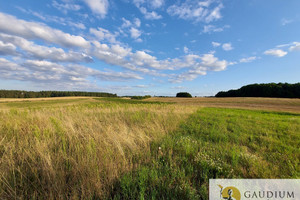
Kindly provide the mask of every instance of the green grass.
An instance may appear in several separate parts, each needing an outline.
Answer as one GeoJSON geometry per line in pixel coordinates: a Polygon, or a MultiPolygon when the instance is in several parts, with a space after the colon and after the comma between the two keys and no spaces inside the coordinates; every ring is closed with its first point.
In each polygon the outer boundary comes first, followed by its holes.
{"type": "Polygon", "coordinates": [[[182,124],[178,130],[158,141],[152,142],[151,149],[148,161],[131,172],[124,174],[115,184],[108,199],[208,199],[208,184],[210,178],[300,178],[299,162],[300,154],[300,114],[295,114],[272,112],[250,111],[235,109],[227,109],[205,108],[198,111],[182,124]]]}

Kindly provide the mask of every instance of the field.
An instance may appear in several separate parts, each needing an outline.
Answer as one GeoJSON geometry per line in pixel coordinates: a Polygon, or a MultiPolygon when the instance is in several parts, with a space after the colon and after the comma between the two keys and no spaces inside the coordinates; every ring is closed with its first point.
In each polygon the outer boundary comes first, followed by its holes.
{"type": "Polygon", "coordinates": [[[208,199],[208,178],[300,178],[299,160],[300,156],[300,99],[234,98],[195,98],[189,99],[167,98],[153,98],[141,101],[137,100],[110,98],[74,98],[64,98],[16,101],[4,99],[0,100],[0,199],[208,199]]]}

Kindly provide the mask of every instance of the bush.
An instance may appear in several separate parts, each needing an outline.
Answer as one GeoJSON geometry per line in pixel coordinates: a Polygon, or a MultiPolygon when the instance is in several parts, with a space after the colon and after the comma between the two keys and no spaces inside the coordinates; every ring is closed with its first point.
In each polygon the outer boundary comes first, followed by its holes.
{"type": "Polygon", "coordinates": [[[190,93],[186,92],[181,92],[177,93],[176,97],[181,97],[192,98],[192,95],[190,93]]]}
{"type": "Polygon", "coordinates": [[[139,100],[148,99],[146,98],[151,98],[151,96],[150,95],[146,95],[144,96],[132,96],[131,99],[139,100]]]}

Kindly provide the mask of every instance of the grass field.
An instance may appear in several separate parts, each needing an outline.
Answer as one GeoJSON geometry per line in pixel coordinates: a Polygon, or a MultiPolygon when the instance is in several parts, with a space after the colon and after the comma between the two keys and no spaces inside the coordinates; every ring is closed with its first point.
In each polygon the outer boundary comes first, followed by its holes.
{"type": "Polygon", "coordinates": [[[13,100],[0,102],[0,199],[207,199],[208,185],[208,178],[300,178],[299,164],[300,152],[300,100],[286,99],[237,98],[218,99],[210,98],[177,99],[173,98],[152,98],[146,101],[112,98],[65,98],[35,101],[30,100],[19,102],[13,100]],[[243,108],[247,109],[237,109],[232,107],[243,108]]]}

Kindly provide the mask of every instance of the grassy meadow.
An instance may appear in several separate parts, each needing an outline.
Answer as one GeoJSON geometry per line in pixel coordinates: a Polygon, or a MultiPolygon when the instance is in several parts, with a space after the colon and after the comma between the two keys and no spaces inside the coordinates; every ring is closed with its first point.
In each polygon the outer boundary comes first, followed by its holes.
{"type": "Polygon", "coordinates": [[[38,101],[27,100],[21,101],[0,99],[0,199],[208,199],[208,178],[300,178],[299,158],[300,154],[300,100],[288,100],[249,98],[229,98],[223,99],[207,98],[179,99],[155,98],[144,100],[136,100],[113,98],[58,98],[50,100],[44,99],[38,101]]]}

